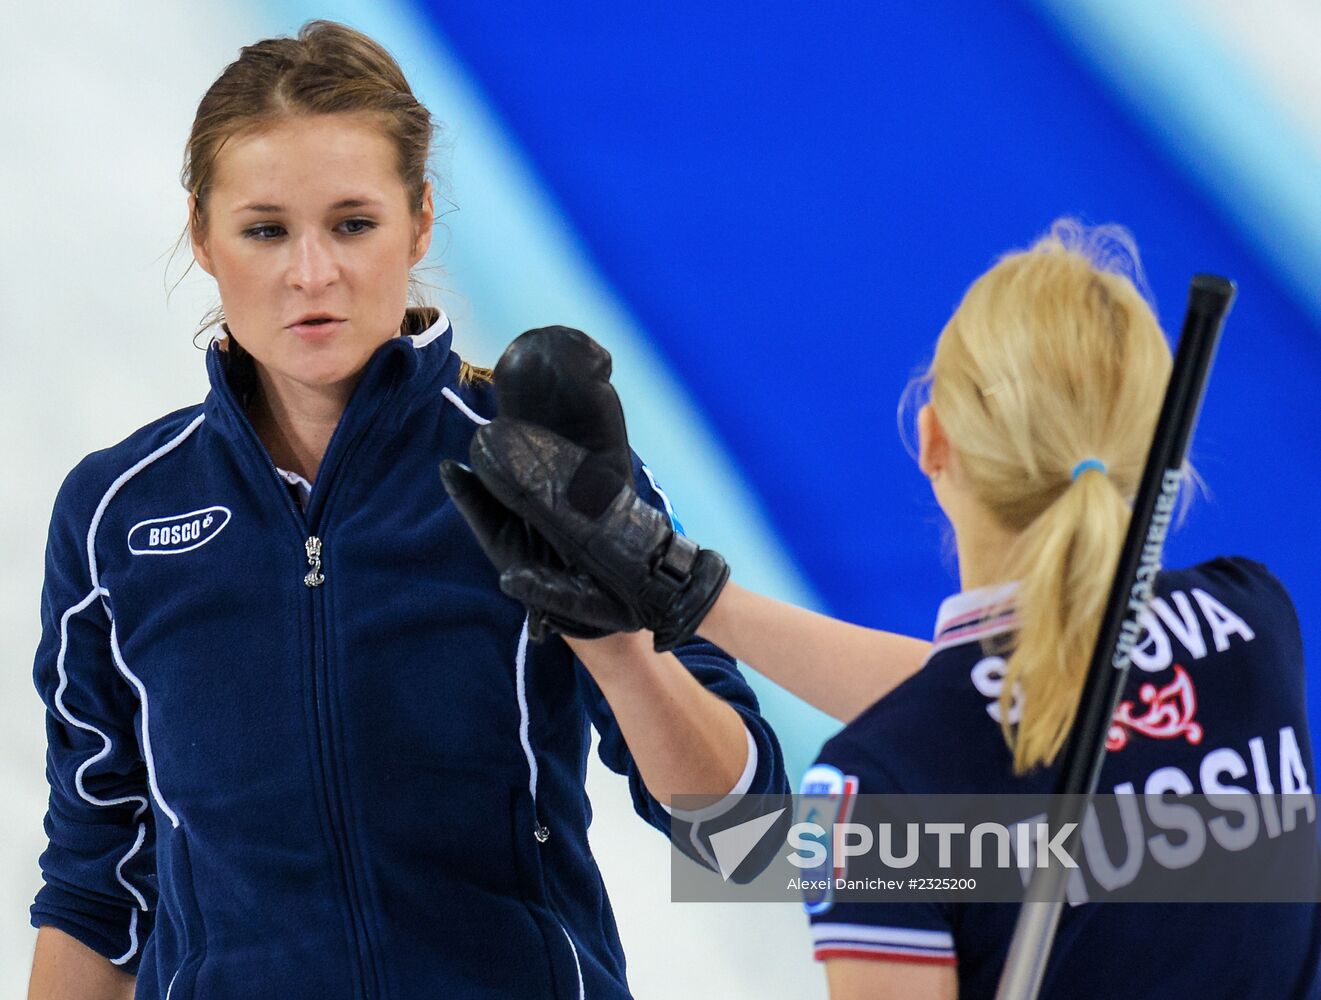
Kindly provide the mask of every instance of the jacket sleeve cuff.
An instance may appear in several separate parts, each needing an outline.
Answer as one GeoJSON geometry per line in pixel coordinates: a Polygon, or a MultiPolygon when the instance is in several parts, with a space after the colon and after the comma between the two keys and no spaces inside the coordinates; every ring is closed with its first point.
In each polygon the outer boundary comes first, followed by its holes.
{"type": "Polygon", "coordinates": [[[708,821],[726,813],[738,803],[740,797],[746,794],[751,787],[758,765],[758,750],[756,742],[745,722],[744,728],[747,745],[747,757],[744,769],[734,786],[723,798],[708,806],[695,810],[674,809],[662,802],[659,803],[666,813],[678,819],[691,823],[708,821]]]}
{"type": "Polygon", "coordinates": [[[33,927],[52,926],[66,933],[128,974],[136,975],[142,950],[153,924],[153,915],[131,907],[95,902],[48,884],[40,890],[30,911],[30,922],[33,927]]]}

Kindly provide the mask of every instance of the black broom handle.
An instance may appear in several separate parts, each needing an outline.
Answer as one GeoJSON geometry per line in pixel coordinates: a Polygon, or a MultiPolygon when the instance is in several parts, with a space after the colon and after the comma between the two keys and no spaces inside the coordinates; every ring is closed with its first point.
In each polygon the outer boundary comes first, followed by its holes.
{"type": "MultiPolygon", "coordinates": [[[[1150,600],[1155,574],[1160,568],[1166,534],[1172,519],[1188,447],[1197,419],[1222,329],[1236,290],[1234,282],[1216,275],[1198,274],[1191,281],[1188,305],[1172,371],[1084,685],[1073,729],[1062,753],[1057,793],[1068,796],[1065,815],[1053,817],[1052,830],[1067,822],[1080,823],[1098,783],[1110,723],[1128,675],[1131,649],[1140,632],[1138,617],[1150,600]]],[[[1020,910],[997,992],[997,1000],[1037,1000],[1064,901],[1068,871],[1056,863],[1046,868],[1035,868],[1020,910]]],[[[1065,843],[1066,851],[1077,838],[1077,829],[1065,843]]]]}

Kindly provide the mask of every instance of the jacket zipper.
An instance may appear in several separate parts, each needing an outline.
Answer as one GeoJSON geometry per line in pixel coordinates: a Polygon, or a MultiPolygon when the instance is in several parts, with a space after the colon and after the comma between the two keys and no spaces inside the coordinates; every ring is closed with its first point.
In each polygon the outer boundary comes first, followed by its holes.
{"type": "Polygon", "coordinates": [[[324,760],[329,768],[324,780],[332,810],[332,828],[341,862],[361,964],[365,997],[379,998],[385,995],[384,974],[380,967],[367,922],[368,907],[366,887],[360,886],[355,866],[347,796],[338,778],[342,771],[336,750],[329,681],[329,640],[324,585],[327,579],[323,570],[324,534],[334,487],[342,477],[338,472],[345,467],[394,392],[392,383],[377,388],[379,398],[372,410],[364,416],[355,436],[347,440],[340,440],[345,425],[343,416],[330,442],[308,500],[304,521],[310,529],[304,545],[308,568],[302,583],[311,590],[314,645],[317,655],[313,673],[320,693],[324,686],[326,704],[323,712],[319,693],[315,705],[318,735],[324,760]]]}
{"type": "Polygon", "coordinates": [[[322,566],[323,540],[308,527],[306,514],[296,507],[274,465],[267,457],[274,483],[279,489],[296,520],[303,543],[308,569],[302,579],[303,585],[311,591],[311,631],[313,652],[311,673],[313,718],[320,760],[319,766],[330,826],[330,834],[349,911],[349,916],[354,942],[354,953],[351,957],[363,998],[380,997],[383,993],[377,980],[368,930],[364,919],[365,905],[359,894],[351,849],[348,843],[348,825],[338,781],[333,739],[327,715],[330,695],[328,688],[324,600],[321,588],[326,579],[322,566]]]}
{"type": "Polygon", "coordinates": [[[318,587],[326,580],[321,571],[322,566],[321,559],[322,543],[320,538],[313,535],[308,537],[305,543],[305,549],[308,563],[310,568],[303,580],[306,587],[313,588],[318,587]]]}
{"type": "MultiPolygon", "coordinates": [[[[313,511],[312,497],[308,497],[307,510],[300,509],[291,496],[273,461],[231,389],[222,377],[222,394],[235,414],[246,438],[270,473],[270,481],[281,495],[283,506],[289,511],[306,554],[309,569],[303,578],[304,586],[317,591],[312,596],[312,614],[314,658],[312,674],[314,719],[319,753],[322,785],[326,794],[331,834],[342,884],[347,899],[355,952],[351,959],[363,998],[382,997],[384,992],[378,980],[368,932],[362,917],[366,909],[359,897],[348,838],[347,822],[333,765],[333,742],[322,706],[325,661],[324,612],[320,589],[326,580],[322,570],[323,539],[310,530],[309,515],[313,511]]],[[[334,467],[324,461],[312,490],[318,497],[327,491],[329,475],[334,467]]],[[[393,390],[382,388],[383,398],[371,415],[378,413],[393,390]]],[[[332,454],[338,435],[338,427],[327,449],[326,458],[332,454]]],[[[368,418],[363,430],[352,443],[360,441],[370,423],[368,418]]]]}
{"type": "Polygon", "coordinates": [[[358,886],[349,839],[350,833],[343,793],[335,776],[338,770],[329,711],[330,702],[325,603],[323,587],[326,578],[322,570],[322,541],[317,535],[309,535],[304,544],[309,568],[302,581],[312,593],[313,672],[315,721],[323,765],[323,782],[331,815],[332,835],[342,871],[342,877],[350,908],[364,997],[380,997],[383,992],[378,981],[370,937],[365,919],[366,905],[358,886]]]}
{"type": "MultiPolygon", "coordinates": [[[[332,834],[350,907],[358,962],[359,981],[367,997],[383,995],[379,984],[374,990],[367,982],[368,968],[372,969],[371,979],[376,980],[367,928],[359,923],[359,915],[365,912],[365,905],[358,897],[347,838],[348,822],[343,807],[338,785],[323,768],[323,782],[329,799],[333,792],[332,817],[332,834]]],[[[323,762],[332,756],[331,739],[322,711],[322,692],[325,670],[324,602],[320,590],[326,579],[323,569],[324,542],[318,535],[309,533],[304,540],[304,550],[308,569],[303,578],[304,587],[318,592],[313,595],[313,628],[315,659],[313,672],[315,721],[323,762]]],[[[307,514],[296,507],[276,468],[245,417],[245,427],[270,469],[274,483],[279,489],[301,532],[308,527],[307,514]]],[[[585,992],[580,959],[575,945],[558,913],[551,907],[553,918],[569,946],[578,982],[578,999],[584,1000],[585,992]]],[[[539,845],[549,840],[550,831],[536,815],[534,796],[534,836],[539,845]]],[[[323,475],[318,475],[314,490],[321,486],[324,493],[323,475]]],[[[320,512],[324,521],[325,504],[320,512]]]]}

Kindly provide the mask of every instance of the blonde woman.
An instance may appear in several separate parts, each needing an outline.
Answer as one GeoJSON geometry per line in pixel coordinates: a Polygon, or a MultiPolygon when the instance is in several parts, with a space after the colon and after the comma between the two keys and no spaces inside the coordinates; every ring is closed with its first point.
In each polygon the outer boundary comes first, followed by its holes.
{"type": "MultiPolygon", "coordinates": [[[[872,793],[1004,793],[1053,791],[1056,761],[1073,721],[1087,665],[1171,365],[1170,348],[1141,293],[1137,253],[1125,231],[1112,227],[1089,230],[1065,219],[1027,251],[1008,254],[973,283],[942,333],[925,380],[931,396],[918,415],[919,463],[955,533],[962,591],[941,603],[931,644],[838,622],[761,597],[706,570],[720,556],[677,537],[636,503],[619,477],[604,485],[594,454],[533,424],[502,419],[475,435],[471,458],[487,504],[500,504],[544,534],[575,569],[513,559],[502,574],[502,587],[535,610],[570,624],[644,628],[671,641],[696,631],[849,724],[825,748],[804,783],[812,791],[872,793]]],[[[1224,558],[1160,575],[1128,690],[1116,716],[1099,790],[1311,792],[1313,775],[1298,622],[1286,590],[1263,566],[1243,558],[1224,558]]],[[[1041,995],[1054,998],[1173,997],[1277,998],[1313,996],[1321,922],[1313,905],[1090,905],[1067,908],[1041,995]]],[[[993,996],[1017,910],[1013,905],[855,902],[818,898],[810,908],[815,955],[824,962],[833,1000],[926,1000],[993,996]]]]}
{"type": "MultiPolygon", "coordinates": [[[[629,997],[622,947],[586,834],[591,812],[583,785],[592,726],[606,764],[627,777],[637,813],[696,853],[702,820],[669,813],[674,791],[708,793],[718,806],[731,791],[788,792],[777,742],[731,659],[708,643],[691,641],[661,655],[633,634],[531,644],[525,609],[507,596],[435,477],[438,458],[466,454],[471,435],[495,409],[491,377],[461,361],[441,310],[410,306],[411,269],[427,254],[435,215],[427,166],[434,124],[393,59],[376,42],[340,24],[310,21],[297,35],[248,45],[202,97],[187,148],[188,234],[197,262],[216,279],[223,310],[205,358],[211,388],[204,402],[165,416],[79,464],[60,489],[50,531],[35,682],[48,710],[49,842],[31,920],[39,929],[29,996],[32,1000],[390,998],[629,997]]],[[[651,502],[661,503],[633,455],[627,468],[651,502]]]]}

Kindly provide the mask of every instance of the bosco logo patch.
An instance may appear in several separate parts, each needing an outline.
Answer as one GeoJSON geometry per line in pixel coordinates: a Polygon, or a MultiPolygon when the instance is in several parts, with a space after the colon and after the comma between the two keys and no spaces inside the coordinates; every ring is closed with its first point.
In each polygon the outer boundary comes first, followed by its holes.
{"type": "Polygon", "coordinates": [[[229,522],[232,516],[231,511],[222,505],[173,516],[144,520],[133,526],[128,533],[128,545],[131,552],[138,555],[151,554],[169,555],[184,553],[200,547],[215,538],[229,522]]]}

